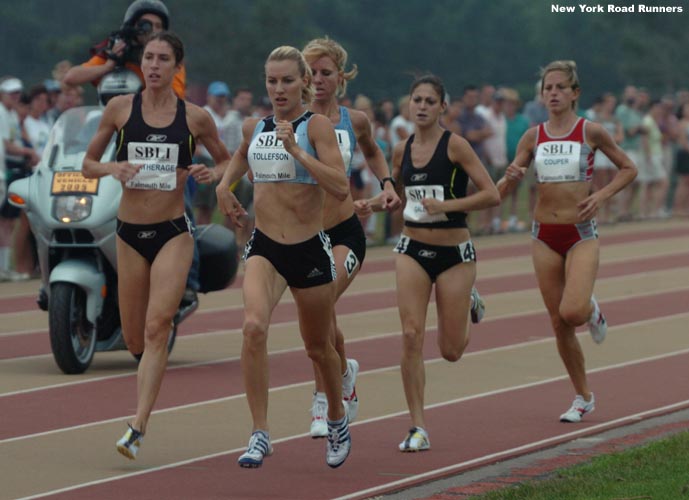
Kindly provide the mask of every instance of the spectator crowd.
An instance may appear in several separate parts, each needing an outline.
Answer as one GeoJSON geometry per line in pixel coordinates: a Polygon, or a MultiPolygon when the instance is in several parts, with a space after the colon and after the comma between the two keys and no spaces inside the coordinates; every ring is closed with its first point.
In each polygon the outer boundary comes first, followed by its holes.
{"type": "MultiPolygon", "coordinates": [[[[597,222],[604,224],[689,215],[689,89],[654,97],[644,88],[627,85],[619,95],[609,92],[595,98],[590,108],[577,110],[578,114],[602,125],[638,167],[639,175],[631,186],[600,210],[597,222]]],[[[50,78],[29,86],[14,75],[0,78],[0,223],[0,281],[24,281],[37,273],[31,233],[26,216],[7,202],[6,188],[12,181],[31,175],[39,162],[52,125],[63,111],[84,104],[83,87],[65,84],[64,77],[71,65],[65,61],[56,65],[50,78]]],[[[527,129],[545,121],[547,116],[538,81],[530,100],[525,102],[516,89],[490,84],[465,86],[458,96],[445,95],[447,106],[441,122],[444,127],[465,137],[497,183],[514,158],[519,140],[527,129]]],[[[267,96],[255,96],[249,87],[230,88],[225,81],[212,81],[206,88],[204,107],[214,120],[221,140],[231,154],[239,147],[243,120],[248,117],[265,117],[272,111],[267,96]]],[[[373,136],[389,161],[393,146],[413,133],[414,126],[409,116],[409,96],[391,97],[375,102],[363,94],[341,97],[342,104],[365,113],[372,125],[373,136]]],[[[484,235],[526,231],[532,217],[536,182],[532,172],[521,187],[499,206],[469,218],[473,234],[484,235]]],[[[249,223],[237,229],[217,211],[214,186],[192,186],[194,212],[198,223],[221,222],[236,231],[240,250],[247,241],[252,229],[251,221],[253,185],[245,176],[231,187],[249,214],[249,223]]],[[[402,227],[400,210],[389,214],[376,214],[362,221],[370,244],[396,242],[402,227]]],[[[360,151],[355,151],[352,164],[351,186],[354,199],[371,197],[380,189],[360,151]]],[[[614,174],[616,168],[599,152],[595,156],[593,190],[606,185],[614,174]]],[[[195,153],[195,161],[214,166],[206,150],[200,146],[195,153]]]]}

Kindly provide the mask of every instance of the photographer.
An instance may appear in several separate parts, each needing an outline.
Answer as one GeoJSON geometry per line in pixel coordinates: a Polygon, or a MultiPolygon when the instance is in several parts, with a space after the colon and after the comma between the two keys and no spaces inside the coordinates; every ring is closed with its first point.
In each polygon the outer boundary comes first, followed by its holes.
{"type": "MultiPolygon", "coordinates": [[[[91,49],[93,56],[83,64],[71,68],[66,74],[63,80],[64,84],[74,86],[90,82],[96,87],[99,83],[102,77],[118,68],[125,68],[137,74],[143,85],[144,81],[140,66],[143,45],[148,35],[169,29],[169,11],[163,2],[159,0],[136,0],[130,5],[125,13],[123,24],[119,30],[111,34],[108,38],[91,49]]],[[[180,69],[175,75],[173,81],[173,89],[179,98],[184,98],[186,83],[186,73],[183,64],[180,69]]]]}

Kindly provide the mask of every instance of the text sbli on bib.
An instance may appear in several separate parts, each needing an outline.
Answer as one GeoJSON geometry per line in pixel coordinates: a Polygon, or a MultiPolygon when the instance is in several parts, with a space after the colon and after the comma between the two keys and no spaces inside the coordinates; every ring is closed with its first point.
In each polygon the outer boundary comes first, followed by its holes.
{"type": "Polygon", "coordinates": [[[444,189],[442,185],[420,185],[416,186],[409,186],[405,187],[406,203],[403,215],[405,220],[413,222],[424,223],[430,223],[444,221],[449,220],[444,212],[432,215],[428,213],[421,203],[424,198],[433,198],[440,201],[444,201],[444,189]]]}
{"type": "MultiPolygon", "coordinates": [[[[250,145],[248,153],[248,158],[254,178],[254,182],[276,182],[292,180],[296,178],[296,170],[294,158],[285,150],[282,142],[276,136],[276,132],[271,131],[269,132],[262,132],[255,136],[250,145]]],[[[299,134],[295,134],[295,142],[298,142],[299,134]]]]}
{"type": "Polygon", "coordinates": [[[126,187],[133,189],[138,189],[171,191],[177,188],[177,176],[176,172],[179,154],[179,145],[175,144],[160,143],[128,142],[128,161],[135,165],[142,165],[137,174],[130,180],[125,183],[126,187]]]}
{"type": "Polygon", "coordinates": [[[337,137],[339,149],[345,165],[345,169],[349,172],[350,165],[352,157],[352,152],[350,137],[348,131],[336,129],[335,132],[337,137]]]}
{"type": "Polygon", "coordinates": [[[538,145],[535,157],[535,164],[538,181],[542,183],[555,182],[572,182],[580,180],[580,165],[581,143],[570,141],[548,141],[538,145]]]}

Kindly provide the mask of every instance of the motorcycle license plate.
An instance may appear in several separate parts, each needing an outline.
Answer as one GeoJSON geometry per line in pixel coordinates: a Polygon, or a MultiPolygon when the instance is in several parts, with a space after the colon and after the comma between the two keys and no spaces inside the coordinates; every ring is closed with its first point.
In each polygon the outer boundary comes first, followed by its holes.
{"type": "Polygon", "coordinates": [[[71,172],[55,172],[53,176],[51,191],[51,195],[64,194],[70,194],[74,193],[79,194],[98,194],[99,179],[87,179],[79,171],[73,171],[71,172]]]}

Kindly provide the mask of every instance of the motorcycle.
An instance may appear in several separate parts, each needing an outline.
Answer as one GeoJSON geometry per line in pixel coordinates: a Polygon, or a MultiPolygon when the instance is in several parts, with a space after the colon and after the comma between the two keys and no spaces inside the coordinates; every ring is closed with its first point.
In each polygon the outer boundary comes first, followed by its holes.
{"type": "MultiPolygon", "coordinates": [[[[87,106],[66,110],[53,125],[42,159],[32,176],[13,182],[8,189],[10,203],[25,210],[36,242],[42,285],[37,302],[40,308],[49,312],[49,331],[52,353],[59,368],[66,374],[81,374],[88,369],[96,352],[126,349],[122,335],[117,297],[116,217],[122,190],[121,183],[110,176],[87,180],[81,173],[81,166],[89,143],[96,131],[102,114],[102,107],[87,106]]],[[[235,277],[238,265],[237,250],[234,234],[223,226],[211,224],[197,228],[197,243],[201,261],[200,278],[202,293],[226,288],[235,277]]],[[[168,352],[173,349],[179,324],[193,313],[198,305],[198,300],[180,307],[174,318],[168,338],[168,352]]],[[[116,151],[114,136],[102,156],[102,161],[114,161],[116,151]]]]}

